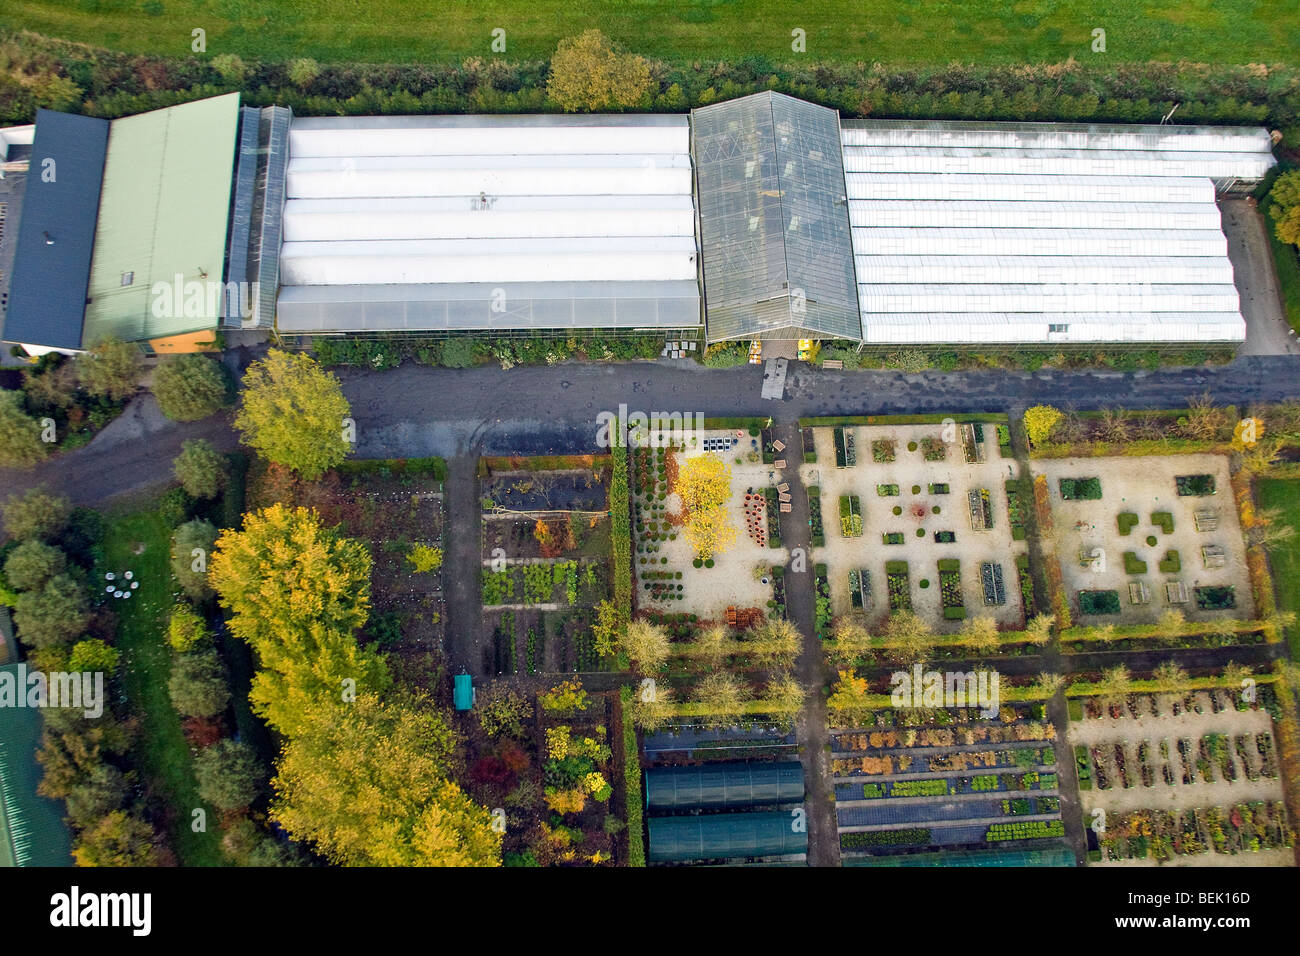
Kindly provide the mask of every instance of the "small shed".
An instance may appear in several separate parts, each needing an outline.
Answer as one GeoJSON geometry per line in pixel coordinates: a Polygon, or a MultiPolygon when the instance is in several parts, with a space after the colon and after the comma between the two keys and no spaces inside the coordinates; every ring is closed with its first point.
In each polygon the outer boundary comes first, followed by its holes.
{"type": "Polygon", "coordinates": [[[454,706],[457,711],[468,711],[472,708],[476,695],[471,676],[467,673],[463,673],[454,676],[454,692],[453,696],[454,706]]]}

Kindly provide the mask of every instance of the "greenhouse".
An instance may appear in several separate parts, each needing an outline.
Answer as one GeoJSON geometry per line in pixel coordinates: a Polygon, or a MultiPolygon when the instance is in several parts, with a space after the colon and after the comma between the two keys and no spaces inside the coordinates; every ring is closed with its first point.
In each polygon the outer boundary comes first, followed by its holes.
{"type": "Polygon", "coordinates": [[[654,862],[680,862],[804,854],[807,850],[807,836],[805,828],[796,826],[792,814],[779,812],[756,812],[752,813],[731,813],[703,816],[658,817],[649,819],[649,861],[654,862]]]}
{"type": "Polygon", "coordinates": [[[685,116],[626,115],[618,116],[441,116],[296,118],[290,128],[278,320],[281,333],[406,332],[609,329],[698,330],[700,315],[688,124],[685,116]]]}
{"type": "Polygon", "coordinates": [[[804,796],[804,776],[802,767],[797,761],[775,763],[719,762],[700,765],[652,767],[646,771],[646,806],[650,812],[706,808],[710,809],[767,806],[801,802],[804,796]]]}

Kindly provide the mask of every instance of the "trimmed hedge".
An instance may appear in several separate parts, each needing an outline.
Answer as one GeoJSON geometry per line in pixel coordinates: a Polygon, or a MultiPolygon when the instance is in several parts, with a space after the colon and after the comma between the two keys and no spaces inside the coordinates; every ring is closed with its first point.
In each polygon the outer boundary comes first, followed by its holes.
{"type": "Polygon", "coordinates": [[[642,771],[640,762],[638,741],[630,707],[633,691],[625,686],[620,692],[621,702],[624,760],[624,779],[629,851],[628,866],[643,868],[646,864],[643,828],[642,787],[642,771]]]}
{"type": "Polygon", "coordinates": [[[632,610],[632,583],[631,568],[632,554],[630,504],[628,476],[628,450],[624,445],[611,449],[612,470],[610,488],[611,530],[611,543],[614,574],[614,602],[621,622],[625,624],[630,621],[632,610]]]}

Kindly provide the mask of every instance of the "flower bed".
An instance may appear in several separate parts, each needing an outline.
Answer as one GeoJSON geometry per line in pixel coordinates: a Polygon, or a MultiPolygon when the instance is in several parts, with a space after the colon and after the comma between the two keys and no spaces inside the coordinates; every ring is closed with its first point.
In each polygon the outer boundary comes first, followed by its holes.
{"type": "Polygon", "coordinates": [[[1058,483],[1061,495],[1064,500],[1099,500],[1103,496],[1101,483],[1099,478],[1094,476],[1083,478],[1061,478],[1058,483]]]}
{"type": "Polygon", "coordinates": [[[951,620],[959,620],[966,616],[961,584],[959,559],[940,559],[938,564],[940,587],[944,618],[951,620]]]}
{"type": "Polygon", "coordinates": [[[1222,610],[1235,608],[1235,589],[1231,586],[1208,586],[1194,588],[1194,592],[1196,605],[1199,610],[1222,610]]]}
{"type": "Polygon", "coordinates": [[[815,547],[824,546],[825,540],[822,515],[820,494],[818,486],[811,486],[808,490],[808,498],[810,518],[811,545],[815,547]]]}
{"type": "Polygon", "coordinates": [[[1216,482],[1214,476],[1209,474],[1200,474],[1196,475],[1180,476],[1175,477],[1177,495],[1185,497],[1189,496],[1196,497],[1215,495],[1216,491],[1216,482]]]}
{"type": "Polygon", "coordinates": [[[883,497],[892,497],[899,496],[900,490],[898,484],[885,484],[877,484],[876,488],[878,496],[883,497]]]}
{"type": "Polygon", "coordinates": [[[1084,615],[1110,615],[1119,614],[1121,610],[1118,592],[1113,590],[1088,590],[1078,592],[1080,611],[1084,615]]]}
{"type": "Polygon", "coordinates": [[[886,566],[886,579],[890,611],[912,610],[908,566],[906,561],[887,561],[886,566]]]}
{"type": "Polygon", "coordinates": [[[859,501],[857,495],[842,495],[839,499],[839,511],[841,532],[842,536],[848,538],[861,536],[863,529],[863,524],[859,501]]]}
{"type": "Polygon", "coordinates": [[[896,442],[891,439],[877,439],[872,442],[872,450],[873,460],[877,463],[890,463],[895,461],[896,457],[896,442]]]}

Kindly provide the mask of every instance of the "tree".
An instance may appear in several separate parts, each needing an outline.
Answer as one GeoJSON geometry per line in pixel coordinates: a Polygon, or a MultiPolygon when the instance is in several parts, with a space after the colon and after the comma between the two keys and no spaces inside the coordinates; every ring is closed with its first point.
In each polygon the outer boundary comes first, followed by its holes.
{"type": "Polygon", "coordinates": [[[215,55],[212,60],[212,66],[223,79],[228,83],[235,86],[242,86],[249,73],[249,68],[239,55],[228,53],[215,55]]]}
{"type": "Polygon", "coordinates": [[[590,29],[578,36],[561,40],[551,61],[546,93],[566,112],[603,110],[618,107],[626,108],[640,104],[654,87],[649,64],[643,57],[618,51],[600,30],[590,29]]]}
{"type": "Polygon", "coordinates": [[[120,657],[120,652],[99,639],[89,639],[78,642],[73,646],[68,658],[67,669],[71,672],[104,673],[106,677],[111,677],[116,670],[120,657]]]}
{"type": "Polygon", "coordinates": [[[871,637],[867,630],[858,622],[848,617],[842,617],[836,621],[832,634],[833,640],[828,647],[828,657],[835,668],[851,668],[857,665],[861,659],[871,652],[871,637]]]}
{"type": "Polygon", "coordinates": [[[663,727],[673,716],[673,696],[671,688],[661,683],[657,683],[652,687],[643,687],[634,692],[630,705],[632,709],[632,717],[634,724],[645,732],[652,733],[663,727]]]}
{"type": "Polygon", "coordinates": [[[1153,672],[1153,678],[1157,681],[1167,684],[1178,685],[1187,680],[1188,672],[1173,660],[1168,660],[1157,666],[1153,672]]]}
{"type": "Polygon", "coordinates": [[[680,497],[685,514],[685,534],[699,558],[706,559],[729,550],[736,538],[736,530],[728,521],[724,507],[731,497],[731,472],[719,456],[704,454],[688,458],[680,468],[675,490],[680,497]]]}
{"type": "Polygon", "coordinates": [[[728,628],[724,625],[716,625],[702,631],[696,639],[694,643],[703,660],[709,667],[714,668],[721,667],[726,658],[732,651],[732,640],[728,628]]]}
{"type": "Polygon", "coordinates": [[[750,632],[749,639],[746,643],[759,655],[774,663],[792,664],[803,644],[802,636],[795,625],[787,619],[773,617],[765,620],[750,632]]]}
{"type": "Polygon", "coordinates": [[[996,619],[986,614],[968,618],[963,623],[962,634],[967,640],[971,648],[980,656],[986,656],[997,651],[1000,645],[999,631],[996,619]]]}
{"type": "Polygon", "coordinates": [[[305,92],[315,81],[320,72],[319,64],[312,58],[298,58],[290,61],[287,71],[290,81],[301,90],[305,92]]]}
{"type": "Polygon", "coordinates": [[[285,744],[273,783],[276,795],[270,817],[296,839],[310,843],[335,864],[351,866],[500,866],[501,836],[493,830],[487,809],[474,803],[449,777],[455,763],[456,736],[443,716],[424,698],[383,700],[365,693],[352,704],[323,705],[308,713],[285,744]]]}
{"type": "Polygon", "coordinates": [[[725,510],[721,508],[715,508],[707,511],[692,513],[685,523],[684,532],[699,559],[704,560],[712,559],[716,555],[726,553],[733,545],[737,537],[737,530],[728,520],[725,510]]]}
{"type": "Polygon", "coordinates": [[[922,661],[934,645],[935,637],[928,624],[911,611],[901,611],[891,614],[885,625],[883,636],[889,645],[891,658],[898,664],[910,664],[922,661]]]}
{"type": "Polygon", "coordinates": [[[1102,679],[1099,683],[1099,689],[1104,697],[1112,700],[1117,699],[1121,700],[1127,697],[1132,685],[1132,678],[1127,667],[1121,664],[1103,671],[1102,679]]]}
{"type": "Polygon", "coordinates": [[[77,381],[73,361],[59,360],[36,369],[24,369],[22,390],[26,396],[28,408],[34,412],[70,409],[76,402],[77,381]]]}
{"type": "Polygon", "coordinates": [[[226,459],[208,441],[201,439],[188,439],[182,442],[182,450],[173,463],[174,474],[186,492],[195,499],[215,498],[220,492],[228,477],[226,459]]]}
{"type": "Polygon", "coordinates": [[[1041,404],[1027,409],[1024,414],[1024,424],[1029,442],[1031,446],[1038,446],[1049,441],[1053,430],[1063,417],[1062,412],[1051,405],[1041,404]]]}
{"type": "Polygon", "coordinates": [[[78,378],[84,388],[92,395],[116,402],[122,401],[133,395],[137,387],[140,375],[141,354],[138,345],[123,342],[115,338],[106,338],[76,360],[76,370],[78,378]]]}
{"type": "Polygon", "coordinates": [[[321,526],[317,513],[303,508],[289,509],[279,504],[245,516],[243,530],[224,530],[211,557],[209,579],[223,607],[231,612],[230,631],[253,648],[261,666],[253,679],[250,697],[255,711],[282,734],[291,735],[311,710],[338,699],[343,690],[382,692],[390,682],[384,659],[372,649],[362,649],[354,635],[365,623],[369,612],[371,559],[365,545],[321,526]]]}
{"type": "Polygon", "coordinates": [[[106,815],[120,808],[125,801],[128,791],[128,783],[122,771],[115,766],[106,762],[100,762],[92,765],[84,775],[69,787],[64,798],[69,820],[75,827],[82,828],[92,826],[106,815]]]}
{"type": "Polygon", "coordinates": [[[1179,426],[1186,438],[1200,441],[1216,441],[1227,424],[1227,416],[1224,409],[1214,404],[1211,394],[1208,389],[1202,395],[1188,399],[1188,415],[1178,419],[1179,426]]]}
{"type": "Polygon", "coordinates": [[[1055,615],[1045,614],[1039,614],[1026,623],[1025,638],[1030,644],[1039,645],[1045,644],[1050,640],[1052,629],[1056,623],[1055,615]]]}
{"type": "Polygon", "coordinates": [[[1270,216],[1276,221],[1275,230],[1277,237],[1283,242],[1300,246],[1300,170],[1291,170],[1280,175],[1275,181],[1268,195],[1270,202],[1268,209],[1270,216]]]}
{"type": "Polygon", "coordinates": [[[765,688],[765,704],[777,713],[795,713],[802,708],[805,697],[805,690],[789,672],[781,672],[770,679],[765,688]]]}
{"type": "Polygon", "coordinates": [[[195,519],[181,525],[173,532],[171,546],[171,565],[173,573],[185,594],[193,601],[202,601],[212,596],[213,590],[210,581],[209,568],[218,537],[218,530],[210,521],[195,519]]]}
{"type": "Polygon", "coordinates": [[[36,648],[50,648],[64,645],[83,632],[89,620],[89,600],[84,588],[66,573],[52,576],[39,590],[28,591],[20,595],[13,615],[19,638],[28,646],[36,648]]]}
{"type": "Polygon", "coordinates": [[[66,557],[62,551],[37,539],[29,539],[21,542],[9,554],[4,564],[4,576],[10,586],[20,592],[40,589],[51,578],[64,572],[66,565],[66,557]]]}
{"type": "Polygon", "coordinates": [[[169,696],[178,713],[185,717],[215,717],[226,709],[230,699],[226,670],[215,648],[211,646],[206,646],[175,656],[168,682],[169,696]]]}
{"type": "Polygon", "coordinates": [[[665,629],[644,619],[636,619],[629,623],[622,639],[622,646],[638,672],[644,674],[656,672],[662,669],[671,651],[669,638],[665,629]]]}
{"type": "Polygon", "coordinates": [[[227,738],[199,751],[194,760],[194,770],[199,796],[222,812],[241,810],[253,803],[262,789],[263,771],[255,753],[248,744],[227,738]]]}
{"type": "Polygon", "coordinates": [[[77,865],[82,867],[105,866],[109,867],[152,866],[157,862],[157,851],[154,843],[156,836],[153,829],[148,823],[133,816],[122,810],[115,810],[82,832],[73,851],[77,865]]]}
{"type": "Polygon", "coordinates": [[[223,367],[215,360],[201,352],[165,357],[154,372],[152,390],[164,415],[175,421],[187,422],[208,418],[226,404],[229,390],[223,367]]]}
{"type": "Polygon", "coordinates": [[[194,649],[199,643],[211,639],[204,618],[187,602],[182,601],[175,604],[169,619],[167,635],[168,643],[175,652],[184,653],[194,649]]]}
{"type": "Polygon", "coordinates": [[[869,684],[866,679],[858,676],[851,670],[843,669],[838,672],[838,677],[827,700],[827,705],[830,710],[841,712],[849,716],[865,711],[869,692],[869,684]]]}
{"type": "Polygon", "coordinates": [[[592,627],[595,650],[602,657],[611,657],[616,653],[617,643],[621,633],[622,626],[617,608],[609,600],[603,600],[596,606],[596,620],[592,627]]]}
{"type": "Polygon", "coordinates": [[[1049,698],[1054,697],[1057,692],[1065,685],[1065,676],[1058,673],[1044,671],[1039,673],[1037,683],[1040,692],[1044,697],[1049,698]]]}
{"type": "Polygon", "coordinates": [[[66,528],[71,512],[71,505],[65,497],[50,494],[41,488],[32,488],[21,495],[10,498],[3,504],[4,526],[9,535],[16,539],[38,538],[49,539],[58,535],[66,528]]]}
{"type": "Polygon", "coordinates": [[[271,350],[264,360],[252,363],[245,374],[242,400],[234,425],[242,432],[244,442],[269,461],[286,466],[312,481],[345,459],[352,449],[344,434],[345,421],[350,415],[350,407],[335,376],[325,371],[308,355],[271,350]]]}
{"type": "Polygon", "coordinates": [[[524,722],[532,718],[534,709],[527,698],[499,683],[491,684],[478,702],[475,711],[481,727],[487,736],[494,739],[502,735],[517,738],[524,737],[524,722]]]}
{"type": "Polygon", "coordinates": [[[708,674],[696,687],[695,701],[704,712],[699,719],[706,727],[717,728],[725,726],[730,720],[743,713],[748,694],[730,673],[719,671],[708,674]]]}
{"type": "Polygon", "coordinates": [[[10,390],[0,390],[0,467],[29,468],[45,460],[49,452],[49,445],[42,440],[42,424],[24,410],[21,392],[10,390]]]}

